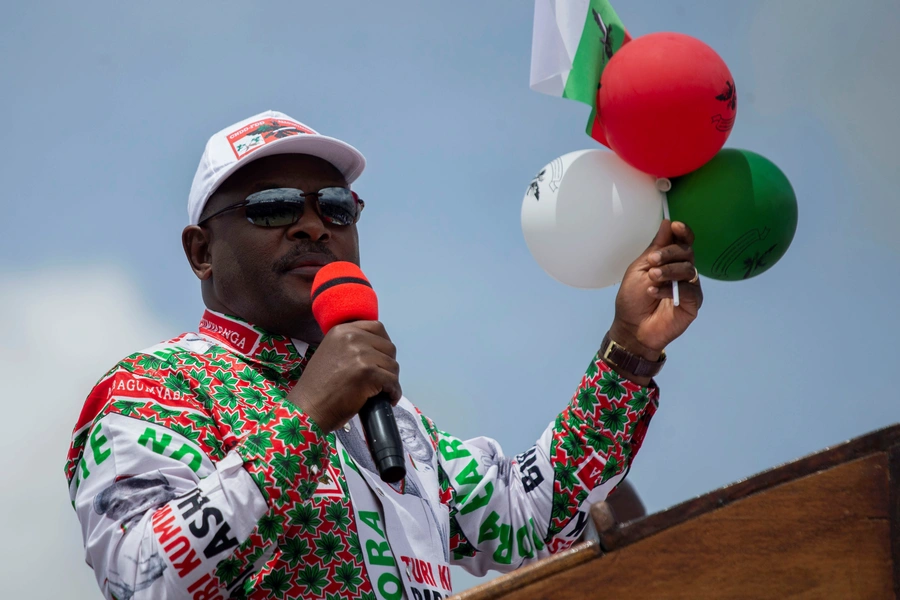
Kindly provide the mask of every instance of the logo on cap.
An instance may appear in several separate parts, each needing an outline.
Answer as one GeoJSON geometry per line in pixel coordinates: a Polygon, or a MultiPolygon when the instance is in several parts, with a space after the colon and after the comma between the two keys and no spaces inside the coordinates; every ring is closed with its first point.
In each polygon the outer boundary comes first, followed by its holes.
{"type": "Polygon", "coordinates": [[[288,119],[268,118],[246,125],[227,135],[227,139],[235,155],[239,159],[251,152],[269,143],[286,137],[303,134],[317,134],[314,130],[294,121],[288,119]]]}

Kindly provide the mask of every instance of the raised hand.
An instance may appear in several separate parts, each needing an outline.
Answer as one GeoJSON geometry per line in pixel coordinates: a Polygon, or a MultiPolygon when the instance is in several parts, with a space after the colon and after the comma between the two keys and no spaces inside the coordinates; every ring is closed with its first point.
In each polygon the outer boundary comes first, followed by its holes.
{"type": "Polygon", "coordinates": [[[610,337],[629,351],[651,361],[656,361],[666,346],[682,334],[696,318],[703,300],[703,294],[694,264],[693,250],[694,234],[684,223],[664,220],[653,241],[644,253],[630,265],[625,274],[616,299],[615,321],[610,329],[610,337]],[[671,281],[679,282],[680,306],[674,306],[671,281]]]}

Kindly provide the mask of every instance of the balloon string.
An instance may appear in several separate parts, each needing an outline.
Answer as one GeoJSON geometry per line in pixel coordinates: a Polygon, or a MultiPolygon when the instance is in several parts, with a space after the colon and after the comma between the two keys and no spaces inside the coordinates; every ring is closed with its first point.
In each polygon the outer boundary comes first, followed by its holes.
{"type": "MultiPolygon", "coordinates": [[[[678,307],[680,303],[679,287],[677,281],[671,281],[673,297],[673,303],[675,307],[678,307]]],[[[662,192],[663,198],[663,215],[665,220],[671,220],[670,215],[668,201],[666,192],[662,192]]]]}

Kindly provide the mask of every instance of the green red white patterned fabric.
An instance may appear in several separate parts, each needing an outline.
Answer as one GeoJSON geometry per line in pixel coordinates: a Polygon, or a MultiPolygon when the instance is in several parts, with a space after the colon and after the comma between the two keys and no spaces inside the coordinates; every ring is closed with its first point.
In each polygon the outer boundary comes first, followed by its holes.
{"type": "Polygon", "coordinates": [[[496,441],[484,437],[463,441],[439,430],[404,397],[397,409],[411,477],[396,487],[385,484],[373,474],[358,420],[326,436],[308,416],[284,399],[315,350],[302,342],[267,333],[238,319],[206,311],[197,333],[188,333],[123,359],[99,381],[88,397],[74,431],[66,466],[71,498],[82,527],[87,559],[105,596],[119,600],[151,598],[439,598],[451,595],[450,561],[478,575],[492,569],[507,571],[568,547],[582,534],[590,504],[602,500],[624,476],[639,448],[657,405],[657,388],[641,388],[621,379],[594,356],[572,400],[531,449],[507,459],[496,441]]]}

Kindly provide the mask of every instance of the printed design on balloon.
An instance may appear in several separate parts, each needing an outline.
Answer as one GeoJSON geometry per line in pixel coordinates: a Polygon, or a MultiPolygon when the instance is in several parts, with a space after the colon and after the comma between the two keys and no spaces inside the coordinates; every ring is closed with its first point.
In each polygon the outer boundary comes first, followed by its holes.
{"type": "Polygon", "coordinates": [[[561,157],[556,157],[550,164],[551,174],[551,178],[547,186],[555,193],[558,189],[563,176],[563,162],[561,157]]]}
{"type": "MultiPolygon", "coordinates": [[[[716,99],[725,102],[727,107],[732,111],[736,111],[737,94],[736,85],[730,81],[726,81],[726,87],[723,92],[716,96],[716,99]]],[[[734,124],[736,114],[727,119],[723,114],[718,114],[712,117],[711,122],[719,132],[727,132],[731,130],[734,124]]]]}
{"type": "Polygon", "coordinates": [[[540,187],[539,183],[543,180],[546,172],[546,168],[540,171],[532,180],[529,185],[528,193],[535,197],[536,201],[540,201],[540,187]]]}
{"type": "Polygon", "coordinates": [[[736,84],[734,84],[730,81],[726,81],[726,89],[720,94],[716,96],[716,100],[724,101],[732,111],[736,110],[737,95],[736,88],[736,84]]]}
{"type": "Polygon", "coordinates": [[[727,132],[731,130],[733,126],[735,119],[734,117],[728,118],[723,117],[721,114],[719,114],[712,117],[711,122],[715,127],[719,131],[723,132],[727,132]]]}
{"type": "MultiPolygon", "coordinates": [[[[766,239],[770,232],[769,228],[763,228],[761,233],[759,229],[755,228],[746,232],[726,248],[712,265],[713,274],[717,276],[726,276],[729,268],[747,252],[753,245],[766,239]]],[[[772,244],[765,252],[756,251],[753,256],[744,257],[742,264],[746,271],[743,278],[747,279],[761,269],[769,266],[766,261],[779,244],[772,244]]]]}
{"type": "Polygon", "coordinates": [[[761,254],[757,250],[752,257],[745,258],[743,263],[747,271],[745,272],[744,279],[748,279],[759,270],[764,270],[770,265],[766,262],[772,253],[777,248],[777,244],[774,244],[761,254]]]}
{"type": "Polygon", "coordinates": [[[561,157],[557,157],[546,167],[541,170],[533,179],[529,185],[527,194],[533,195],[536,201],[540,201],[540,183],[543,182],[548,168],[550,169],[551,173],[548,186],[552,192],[556,192],[559,188],[559,183],[561,182],[563,174],[563,165],[561,157]]]}

